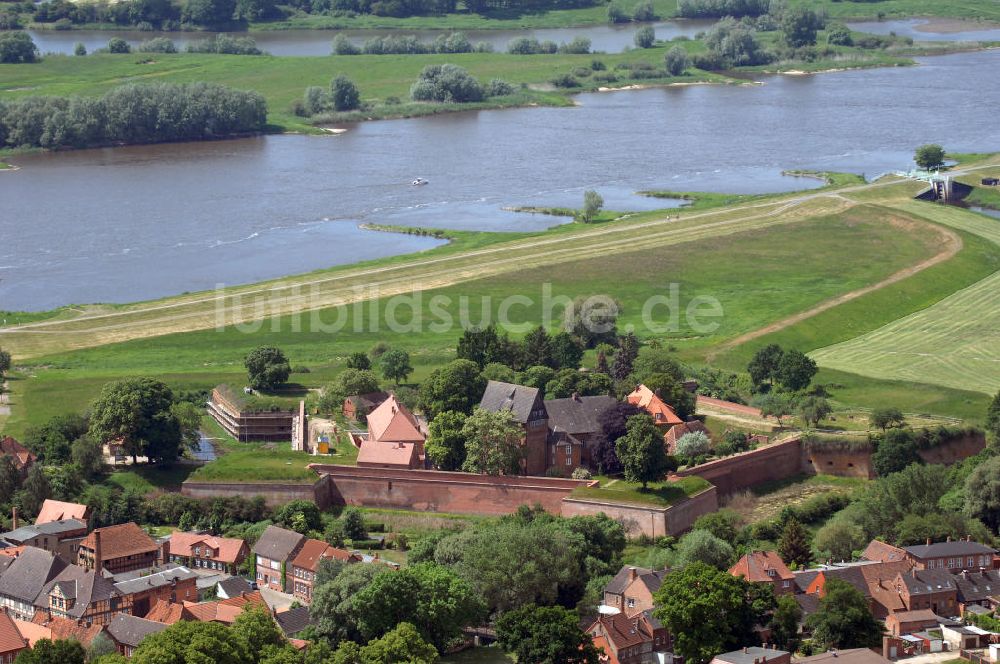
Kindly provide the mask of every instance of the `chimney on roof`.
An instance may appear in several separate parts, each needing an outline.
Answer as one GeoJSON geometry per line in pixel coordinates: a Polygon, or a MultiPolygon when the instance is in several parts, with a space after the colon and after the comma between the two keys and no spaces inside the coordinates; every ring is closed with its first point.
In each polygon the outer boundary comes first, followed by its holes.
{"type": "Polygon", "coordinates": [[[629,571],[628,574],[629,580],[635,580],[637,577],[637,571],[635,567],[629,567],[629,571]]]}
{"type": "Polygon", "coordinates": [[[18,527],[18,513],[17,508],[15,505],[12,509],[12,524],[11,529],[15,531],[18,527]]]}
{"type": "Polygon", "coordinates": [[[748,654],[749,650],[748,651],[748,647],[744,646],[743,648],[743,652],[744,654],[748,654]]]}

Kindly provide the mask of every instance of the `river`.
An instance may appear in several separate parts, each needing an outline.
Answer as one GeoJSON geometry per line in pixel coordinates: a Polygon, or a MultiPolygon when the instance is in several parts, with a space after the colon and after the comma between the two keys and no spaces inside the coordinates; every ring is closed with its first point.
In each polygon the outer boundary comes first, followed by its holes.
{"type": "MultiPolygon", "coordinates": [[[[253,37],[260,49],[277,56],[324,56],[332,54],[331,44],[336,34],[344,34],[356,45],[362,45],[366,39],[378,36],[397,35],[412,35],[426,42],[453,31],[431,30],[295,30],[224,33],[237,37],[253,37]]],[[[470,30],[462,31],[472,43],[487,42],[498,52],[506,51],[509,42],[516,37],[533,37],[540,41],[549,40],[559,43],[568,42],[580,35],[591,40],[591,49],[596,52],[621,52],[627,47],[634,47],[634,35],[638,26],[634,24],[619,24],[566,28],[502,30],[470,30]]],[[[193,32],[158,32],[79,30],[70,31],[28,30],[42,53],[73,54],[76,43],[83,43],[89,52],[105,47],[112,37],[121,37],[134,46],[156,37],[166,37],[174,41],[178,48],[184,50],[189,43],[203,40],[217,33],[193,32]]],[[[652,23],[658,39],[669,40],[679,36],[693,37],[713,24],[712,20],[681,20],[652,23]]]]}
{"type": "Polygon", "coordinates": [[[848,170],[872,176],[910,166],[914,147],[932,141],[962,152],[1000,151],[1000,125],[987,121],[984,110],[1000,106],[1000,86],[984,84],[1000,64],[1000,51],[986,51],[922,59],[918,67],[859,70],[811,76],[767,76],[761,86],[694,86],[578,95],[576,107],[512,109],[357,124],[338,136],[270,136],[247,140],[94,150],[18,156],[19,171],[0,174],[0,238],[0,310],[42,310],[71,303],[132,301],[268,278],[435,246],[431,238],[359,230],[360,221],[460,229],[533,230],[559,222],[551,217],[503,212],[510,205],[579,205],[586,187],[605,194],[608,209],[627,210],[663,206],[663,201],[635,197],[631,192],[646,189],[764,192],[816,186],[814,181],[781,177],[782,169],[848,170]],[[423,188],[408,185],[418,175],[431,183],[423,188]]]}

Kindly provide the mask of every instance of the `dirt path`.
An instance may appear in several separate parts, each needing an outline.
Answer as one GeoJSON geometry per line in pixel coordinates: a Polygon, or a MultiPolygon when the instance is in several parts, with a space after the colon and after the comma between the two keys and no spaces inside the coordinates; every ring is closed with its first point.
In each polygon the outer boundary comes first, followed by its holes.
{"type": "Polygon", "coordinates": [[[962,239],[952,230],[926,222],[897,218],[889,222],[898,227],[911,231],[919,231],[918,226],[935,234],[941,250],[933,256],[921,262],[901,270],[878,282],[843,294],[825,301],[809,309],[739,336],[726,342],[708,356],[710,362],[721,352],[727,351],[758,338],[777,332],[843,304],[898,282],[952,258],[963,248],[962,239]]]}

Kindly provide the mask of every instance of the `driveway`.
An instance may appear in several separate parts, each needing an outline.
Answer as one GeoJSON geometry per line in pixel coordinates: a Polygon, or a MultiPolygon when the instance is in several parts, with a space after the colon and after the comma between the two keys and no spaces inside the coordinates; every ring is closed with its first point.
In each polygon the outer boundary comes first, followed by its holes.
{"type": "Polygon", "coordinates": [[[269,607],[276,611],[282,611],[288,608],[296,600],[291,594],[282,593],[266,587],[261,587],[259,590],[262,596],[269,607]]]}

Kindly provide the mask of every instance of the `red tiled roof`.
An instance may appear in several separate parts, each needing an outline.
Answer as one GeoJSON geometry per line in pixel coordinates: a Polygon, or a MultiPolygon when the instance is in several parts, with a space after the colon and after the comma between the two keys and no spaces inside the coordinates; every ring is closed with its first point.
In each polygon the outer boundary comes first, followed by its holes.
{"type": "Polygon", "coordinates": [[[28,647],[28,642],[20,633],[17,626],[6,610],[0,611],[0,654],[16,653],[28,647]]]}
{"type": "Polygon", "coordinates": [[[12,459],[16,468],[22,469],[36,460],[36,456],[32,453],[15,439],[9,436],[5,436],[0,439],[0,456],[10,456],[12,459]]]}
{"type": "Polygon", "coordinates": [[[650,388],[640,384],[626,398],[629,403],[638,407],[646,411],[653,417],[656,424],[661,425],[669,424],[672,425],[681,424],[683,421],[676,414],[672,408],[661,400],[650,388]]]}
{"type": "Polygon", "coordinates": [[[743,556],[729,569],[729,573],[734,576],[743,576],[748,582],[772,582],[776,579],[787,580],[794,580],[794,576],[775,551],[754,551],[743,556]]]}
{"type": "Polygon", "coordinates": [[[146,615],[145,619],[163,623],[168,625],[173,624],[179,621],[183,618],[184,606],[178,603],[171,602],[164,600],[159,600],[146,615]]]}
{"type": "Polygon", "coordinates": [[[157,545],[144,530],[134,523],[130,522],[124,524],[95,529],[81,542],[80,547],[95,550],[96,533],[100,532],[101,542],[101,556],[104,561],[157,550],[157,545]]]}
{"type": "Polygon", "coordinates": [[[92,641],[96,636],[104,631],[104,627],[100,625],[81,625],[78,621],[60,617],[52,617],[42,624],[50,630],[53,639],[65,639],[74,638],[86,647],[89,646],[92,641]]]}
{"type": "Polygon", "coordinates": [[[872,540],[867,546],[861,557],[868,560],[883,562],[895,562],[905,560],[906,556],[906,552],[902,549],[878,540],[872,540]]]}
{"type": "Polygon", "coordinates": [[[596,636],[592,638],[593,645],[599,652],[599,657],[598,661],[602,664],[619,664],[618,660],[614,652],[609,645],[607,639],[602,636],[596,636]]]}
{"type": "Polygon", "coordinates": [[[424,442],[425,438],[421,432],[415,418],[406,406],[397,401],[394,395],[390,395],[383,403],[369,413],[367,417],[369,432],[368,440],[379,442],[424,442]]]}
{"type": "Polygon", "coordinates": [[[360,466],[368,465],[389,466],[404,468],[409,468],[415,465],[419,456],[416,442],[381,442],[369,440],[363,440],[356,463],[360,466]]]}
{"type": "Polygon", "coordinates": [[[299,553],[292,562],[293,566],[315,572],[321,559],[335,559],[344,561],[348,561],[357,557],[343,549],[339,549],[331,546],[326,542],[314,539],[307,539],[299,553]]]}
{"type": "Polygon", "coordinates": [[[596,621],[586,631],[593,636],[594,634],[605,635],[616,651],[635,646],[653,639],[653,634],[648,624],[641,616],[629,617],[621,613],[613,615],[600,615],[596,621]]]}
{"type": "Polygon", "coordinates": [[[177,531],[171,534],[169,541],[169,550],[171,554],[191,557],[195,555],[193,551],[195,545],[203,544],[219,552],[214,558],[223,562],[234,564],[238,562],[240,552],[245,543],[243,539],[217,537],[209,535],[177,531]]]}
{"type": "Polygon", "coordinates": [[[259,591],[244,593],[239,596],[219,601],[198,603],[192,602],[184,602],[182,619],[195,620],[206,622],[210,621],[230,624],[249,606],[262,606],[267,608],[266,603],[259,591]]]}
{"type": "Polygon", "coordinates": [[[87,518],[88,506],[86,505],[49,499],[45,499],[38,515],[35,521],[35,525],[70,519],[75,519],[86,522],[87,518]]]}
{"type": "Polygon", "coordinates": [[[14,622],[20,634],[28,643],[29,647],[34,647],[37,642],[42,639],[46,639],[53,640],[53,635],[51,629],[43,625],[15,619],[14,622]]]}
{"type": "Polygon", "coordinates": [[[675,447],[677,441],[683,436],[689,433],[700,432],[710,436],[710,433],[706,426],[699,420],[695,420],[688,422],[684,422],[671,427],[664,436],[664,440],[671,452],[675,447]]]}

